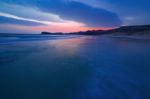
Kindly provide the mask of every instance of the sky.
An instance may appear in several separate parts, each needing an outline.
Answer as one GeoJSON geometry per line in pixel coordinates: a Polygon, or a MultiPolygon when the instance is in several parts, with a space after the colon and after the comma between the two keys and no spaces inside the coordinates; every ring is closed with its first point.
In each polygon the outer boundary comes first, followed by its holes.
{"type": "Polygon", "coordinates": [[[150,0],[0,0],[0,33],[39,33],[43,31],[52,32],[66,32],[64,33],[73,32],[91,30],[98,30],[100,29],[105,30],[122,26],[127,25],[141,25],[150,24],[150,0]]]}

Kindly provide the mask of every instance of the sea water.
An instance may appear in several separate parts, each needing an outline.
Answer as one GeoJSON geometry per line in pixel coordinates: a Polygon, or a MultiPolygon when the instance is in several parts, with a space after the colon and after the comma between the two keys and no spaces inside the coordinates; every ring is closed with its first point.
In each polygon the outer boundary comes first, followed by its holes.
{"type": "Polygon", "coordinates": [[[97,36],[70,36],[72,37],[67,36],[60,37],[62,36],[47,37],[43,37],[39,38],[33,37],[20,38],[16,37],[10,38],[5,38],[1,39],[0,48],[0,99],[150,99],[150,40],[139,39],[117,38],[113,37],[97,36]]]}

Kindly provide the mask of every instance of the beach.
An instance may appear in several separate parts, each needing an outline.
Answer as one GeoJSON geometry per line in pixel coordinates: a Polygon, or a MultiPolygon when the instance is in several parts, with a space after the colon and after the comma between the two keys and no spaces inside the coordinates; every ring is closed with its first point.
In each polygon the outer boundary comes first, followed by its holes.
{"type": "Polygon", "coordinates": [[[132,39],[118,37],[98,36],[73,36],[75,35],[67,36],[63,36],[35,37],[22,37],[18,36],[6,38],[0,40],[0,99],[149,99],[150,97],[150,76],[150,40],[132,39]]]}

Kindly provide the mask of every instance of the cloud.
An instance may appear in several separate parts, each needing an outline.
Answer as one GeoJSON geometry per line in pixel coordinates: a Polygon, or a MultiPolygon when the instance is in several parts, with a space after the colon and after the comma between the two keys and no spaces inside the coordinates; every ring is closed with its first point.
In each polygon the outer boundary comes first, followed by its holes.
{"type": "Polygon", "coordinates": [[[37,22],[30,21],[23,19],[22,19],[18,17],[19,18],[15,17],[17,18],[13,17],[15,18],[11,17],[7,17],[3,16],[0,15],[0,23],[3,24],[15,24],[20,25],[31,26],[35,26],[44,25],[44,24],[37,22]]]}
{"type": "Polygon", "coordinates": [[[15,4],[24,6],[33,7],[37,8],[38,9],[43,12],[50,13],[52,13],[58,15],[61,19],[66,20],[74,21],[79,22],[85,24],[90,27],[113,27],[120,26],[121,24],[121,22],[119,18],[116,13],[111,12],[104,9],[99,8],[95,8],[91,6],[78,2],[74,1],[62,0],[31,0],[33,1],[25,0],[3,0],[1,1],[6,2],[10,4],[15,4]]]}
{"type": "Polygon", "coordinates": [[[37,5],[42,11],[51,12],[59,15],[62,19],[66,19],[75,21],[84,23],[88,26],[95,27],[113,27],[121,25],[121,22],[119,18],[115,13],[105,10],[106,9],[96,8],[92,7],[85,4],[73,1],[61,1],[57,0],[59,1],[45,0],[39,0],[40,4],[39,2],[40,5],[37,4],[37,5]]]}
{"type": "Polygon", "coordinates": [[[1,3],[0,4],[0,12],[6,13],[10,13],[9,14],[18,16],[24,18],[34,19],[42,21],[58,22],[63,22],[66,20],[63,20],[57,15],[51,13],[47,13],[39,11],[37,7],[36,9],[34,6],[34,8],[26,6],[19,5],[15,4],[1,3]]]}
{"type": "Polygon", "coordinates": [[[122,21],[122,25],[135,25],[150,24],[150,20],[149,19],[150,15],[149,11],[150,7],[150,0],[70,0],[73,1],[77,1],[82,3],[87,4],[91,6],[101,8],[108,9],[110,11],[117,13],[120,18],[122,21]]]}
{"type": "Polygon", "coordinates": [[[6,13],[0,12],[1,22],[1,23],[5,23],[3,22],[7,23],[7,22],[12,24],[16,23],[14,24],[17,24],[17,20],[19,25],[21,21],[23,26],[23,23],[29,23],[30,26],[32,22],[34,24],[37,25],[50,25],[61,26],[69,24],[72,24],[74,26],[84,26],[84,24],[76,22],[70,21],[65,21],[65,20],[62,22],[57,22],[43,21],[38,20],[34,19],[26,18],[21,17],[6,13]]]}

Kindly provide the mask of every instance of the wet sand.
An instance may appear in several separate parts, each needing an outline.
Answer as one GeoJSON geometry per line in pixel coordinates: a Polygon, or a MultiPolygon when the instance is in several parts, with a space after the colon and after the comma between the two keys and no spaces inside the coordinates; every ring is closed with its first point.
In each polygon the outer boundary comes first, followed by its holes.
{"type": "Polygon", "coordinates": [[[90,36],[81,36],[83,37],[69,38],[67,37],[62,39],[44,40],[19,41],[11,43],[0,44],[0,99],[150,99],[149,91],[150,92],[150,53],[150,41],[146,40],[137,40],[117,38],[108,37],[90,36]]]}

